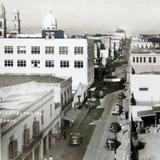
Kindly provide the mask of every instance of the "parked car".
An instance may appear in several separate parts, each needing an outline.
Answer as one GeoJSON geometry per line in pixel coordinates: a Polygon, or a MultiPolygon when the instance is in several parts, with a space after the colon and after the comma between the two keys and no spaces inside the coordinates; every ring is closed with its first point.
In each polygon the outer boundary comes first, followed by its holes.
{"type": "Polygon", "coordinates": [[[80,145],[80,144],[82,141],[83,136],[78,132],[71,132],[70,135],[69,140],[69,144],[72,145],[80,145]]]}
{"type": "Polygon", "coordinates": [[[118,133],[121,129],[121,127],[119,123],[117,122],[113,122],[112,124],[111,122],[110,131],[114,133],[118,133]]]}
{"type": "Polygon", "coordinates": [[[124,99],[125,97],[124,93],[122,92],[120,93],[119,94],[119,99],[124,99]]]}
{"type": "Polygon", "coordinates": [[[113,107],[112,111],[112,115],[120,115],[122,111],[122,106],[118,104],[117,104],[113,107]]]}
{"type": "Polygon", "coordinates": [[[95,101],[96,103],[96,98],[92,97],[93,98],[88,98],[86,102],[86,106],[89,108],[92,108],[96,106],[95,101]]]}
{"type": "Polygon", "coordinates": [[[112,151],[113,149],[114,151],[117,147],[117,140],[115,139],[108,138],[106,141],[105,148],[112,151]]]}
{"type": "Polygon", "coordinates": [[[101,89],[99,92],[98,90],[98,98],[103,98],[104,97],[104,93],[101,89]]]}

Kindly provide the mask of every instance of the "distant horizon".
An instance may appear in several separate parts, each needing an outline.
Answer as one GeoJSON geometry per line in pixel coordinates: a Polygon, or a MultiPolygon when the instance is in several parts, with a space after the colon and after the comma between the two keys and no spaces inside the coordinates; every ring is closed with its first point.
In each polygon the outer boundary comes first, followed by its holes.
{"type": "Polygon", "coordinates": [[[68,34],[96,33],[107,33],[114,32],[117,27],[124,28],[129,35],[133,35],[141,33],[158,34],[160,33],[160,9],[159,11],[160,1],[158,0],[153,1],[149,0],[66,0],[68,1],[62,0],[27,0],[28,1],[20,0],[14,0],[14,2],[9,0],[3,0],[2,2],[6,8],[7,22],[8,28],[9,30],[11,25],[12,19],[12,12],[16,7],[20,12],[21,25],[22,31],[36,33],[41,31],[42,22],[48,11],[51,7],[56,18],[58,23],[58,29],[62,29],[68,34]]]}

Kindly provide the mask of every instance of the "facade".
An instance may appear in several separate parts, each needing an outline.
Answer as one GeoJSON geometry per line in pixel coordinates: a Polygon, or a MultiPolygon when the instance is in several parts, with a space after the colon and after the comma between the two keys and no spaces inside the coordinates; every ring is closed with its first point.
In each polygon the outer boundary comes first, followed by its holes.
{"type": "Polygon", "coordinates": [[[5,37],[6,37],[7,30],[6,19],[6,13],[4,5],[1,3],[0,6],[0,38],[5,37]]]}
{"type": "Polygon", "coordinates": [[[13,12],[13,16],[12,25],[12,31],[11,32],[16,34],[20,34],[21,30],[20,23],[20,19],[19,12],[16,8],[13,12]]]}
{"type": "Polygon", "coordinates": [[[157,74],[160,70],[160,48],[158,43],[149,42],[144,40],[144,38],[142,42],[141,38],[137,39],[136,38],[132,38],[131,47],[131,65],[135,72],[136,73],[154,73],[155,71],[157,74]]]}
{"type": "Polygon", "coordinates": [[[134,95],[134,97],[137,103],[137,105],[141,105],[142,104],[146,105],[150,105],[152,106],[158,103],[160,103],[160,98],[159,93],[160,85],[158,85],[160,81],[160,75],[150,74],[132,74],[130,78],[131,86],[131,93],[135,94],[134,95]]]}
{"type": "Polygon", "coordinates": [[[67,106],[71,105],[71,101],[72,97],[71,93],[71,79],[65,79],[53,77],[39,76],[10,76],[6,75],[0,77],[1,85],[0,94],[1,92],[1,99],[0,103],[3,109],[1,111],[1,145],[4,144],[1,147],[1,159],[6,160],[10,159],[15,160],[43,160],[47,155],[49,150],[53,149],[55,141],[55,136],[61,132],[61,123],[64,112],[66,112],[67,106]],[[10,77],[10,80],[7,79],[10,77]]]}
{"type": "Polygon", "coordinates": [[[89,86],[93,83],[94,77],[94,57],[93,53],[94,49],[94,45],[92,41],[85,39],[56,39],[50,40],[52,39],[34,38],[2,38],[0,41],[0,57],[1,55],[0,64],[0,74],[25,74],[29,75],[34,74],[47,74],[63,76],[72,77],[73,83],[73,89],[77,89],[79,83],[89,86]]]}

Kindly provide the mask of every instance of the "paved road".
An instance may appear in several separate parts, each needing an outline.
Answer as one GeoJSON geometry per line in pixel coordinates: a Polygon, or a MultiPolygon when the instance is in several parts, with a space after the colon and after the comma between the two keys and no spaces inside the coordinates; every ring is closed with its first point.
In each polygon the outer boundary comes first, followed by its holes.
{"type": "MultiPolygon", "coordinates": [[[[60,140],[60,143],[56,143],[58,144],[56,147],[55,152],[59,153],[58,154],[58,158],[54,157],[55,160],[107,160],[112,160],[114,155],[114,152],[108,151],[104,148],[107,137],[115,136],[110,132],[109,133],[109,129],[111,122],[118,121],[118,117],[116,116],[112,116],[111,113],[111,109],[113,105],[117,102],[118,91],[113,91],[116,89],[112,88],[106,88],[106,91],[104,91],[108,94],[101,100],[101,108],[97,109],[92,109],[81,125],[78,130],[80,133],[84,135],[83,141],[81,145],[77,146],[72,146],[68,145],[68,140],[60,140]],[[93,124],[95,123],[96,125],[93,124]]],[[[124,50],[125,59],[126,61],[126,55],[128,52],[128,44],[127,44],[124,50]]],[[[126,68],[126,66],[120,67],[122,67],[126,68]]]]}
{"type": "Polygon", "coordinates": [[[67,160],[82,160],[88,144],[90,140],[90,139],[92,136],[92,134],[95,128],[95,125],[89,125],[93,122],[99,119],[101,116],[103,112],[103,111],[102,107],[101,109],[92,109],[89,113],[88,115],[83,122],[77,131],[81,133],[83,135],[83,139],[82,143],[78,146],[72,146],[68,145],[68,140],[66,141],[65,148],[63,152],[62,159],[67,160]]]}
{"type": "Polygon", "coordinates": [[[113,156],[114,153],[110,151],[107,151],[104,146],[105,146],[105,142],[108,137],[110,138],[114,138],[114,134],[109,131],[109,130],[111,123],[117,121],[118,116],[112,116],[111,113],[111,109],[113,105],[117,103],[118,95],[119,91],[115,92],[106,96],[102,101],[102,105],[105,109],[101,118],[97,124],[96,128],[94,132],[91,140],[84,157],[83,160],[91,160],[89,159],[96,160],[111,160],[113,156]]]}

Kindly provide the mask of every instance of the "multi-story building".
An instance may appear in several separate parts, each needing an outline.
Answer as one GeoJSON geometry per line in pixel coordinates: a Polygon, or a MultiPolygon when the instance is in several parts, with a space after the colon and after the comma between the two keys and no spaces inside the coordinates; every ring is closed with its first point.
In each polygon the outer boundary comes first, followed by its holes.
{"type": "MultiPolygon", "coordinates": [[[[18,34],[16,38],[14,38],[10,35],[7,36],[13,38],[7,38],[6,39],[4,35],[0,40],[0,54],[1,58],[0,63],[0,74],[10,73],[19,74],[25,74],[29,75],[34,74],[45,74],[58,75],[62,76],[64,75],[68,77],[72,77],[73,85],[73,89],[77,89],[80,83],[81,83],[87,86],[87,88],[93,83],[94,79],[94,43],[92,40],[84,39],[71,39],[67,38],[63,31],[57,29],[57,23],[51,10],[50,10],[48,14],[44,19],[43,24],[41,36],[32,35],[18,34]]],[[[4,6],[2,6],[1,9],[3,11],[0,16],[4,18],[5,13],[4,6]]],[[[13,21],[17,25],[18,22],[20,22],[19,18],[13,21]]],[[[14,13],[19,16],[19,12],[14,13]]]]}
{"type": "MultiPolygon", "coordinates": [[[[71,78],[66,79],[46,76],[23,76],[5,75],[0,77],[0,92],[1,98],[0,102],[1,108],[0,116],[1,124],[1,149],[0,158],[3,160],[42,160],[49,154],[49,150],[53,149],[55,141],[55,136],[61,132],[61,127],[63,127],[61,124],[62,119],[65,114],[67,109],[71,106],[72,95],[71,88],[71,78]]],[[[53,154],[53,150],[51,153],[53,154]]]]}
{"type": "Polygon", "coordinates": [[[137,37],[136,39],[134,38],[132,38],[131,47],[131,65],[135,73],[139,73],[154,72],[159,72],[160,70],[160,48],[158,43],[149,42],[143,39],[143,41],[137,37]]]}
{"type": "Polygon", "coordinates": [[[56,75],[72,77],[73,83],[73,88],[77,90],[79,83],[89,86],[93,83],[94,75],[94,65],[93,44],[91,41],[84,39],[54,39],[54,40],[38,38],[5,38],[0,40],[0,57],[1,55],[0,64],[0,74],[10,73],[21,74],[56,74],[56,75]]]}

